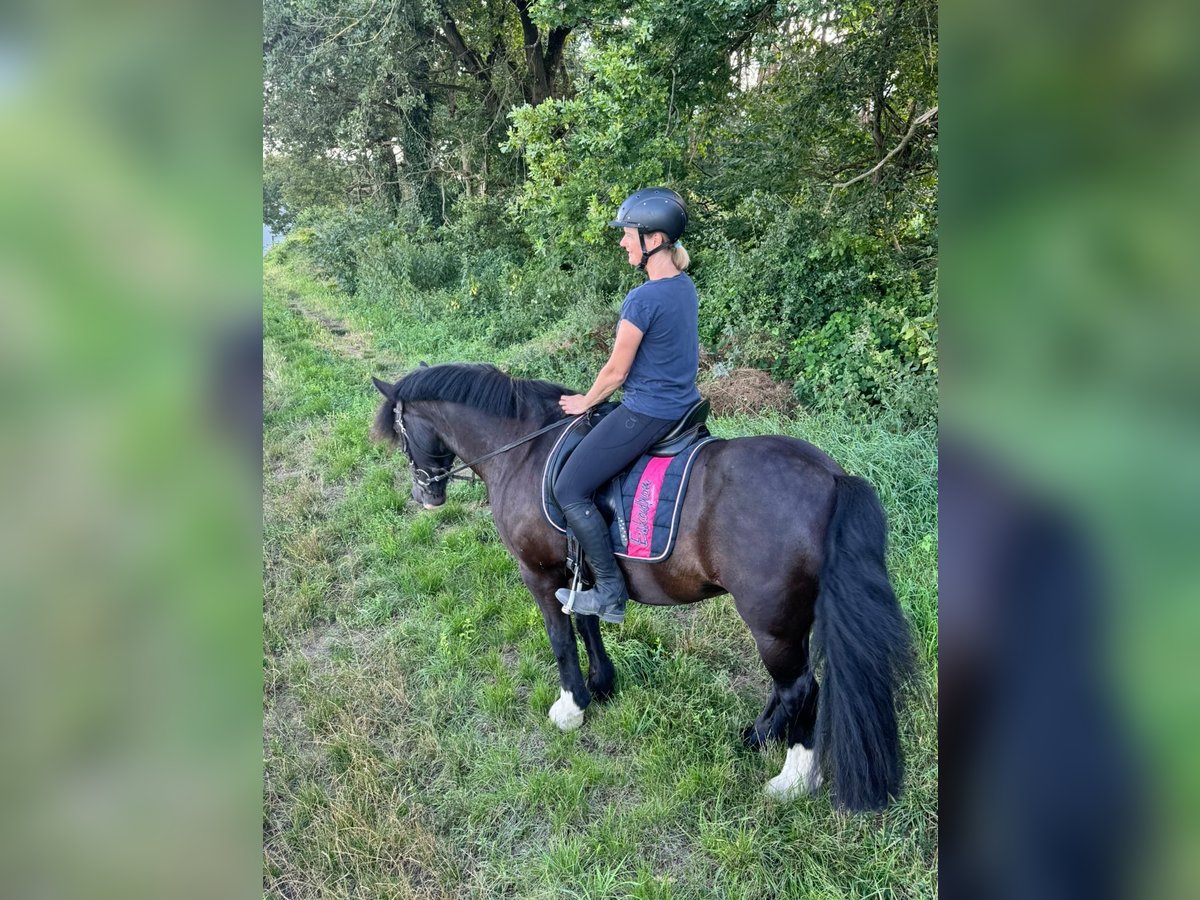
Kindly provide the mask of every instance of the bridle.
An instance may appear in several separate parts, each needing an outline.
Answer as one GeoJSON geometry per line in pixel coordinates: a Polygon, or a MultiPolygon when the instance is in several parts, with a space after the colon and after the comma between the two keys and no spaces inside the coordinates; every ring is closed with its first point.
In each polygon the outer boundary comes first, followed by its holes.
{"type": "MultiPolygon", "coordinates": [[[[409,461],[413,471],[414,480],[418,487],[426,490],[432,485],[445,480],[474,481],[475,477],[474,473],[469,477],[457,474],[559,427],[579,417],[569,417],[552,423],[484,455],[469,463],[464,463],[455,467],[432,465],[433,472],[419,466],[410,445],[417,443],[409,435],[403,420],[403,402],[397,398],[394,409],[395,431],[400,437],[402,449],[409,461]]],[[[436,456],[425,448],[417,446],[419,450],[431,460],[436,456]]],[[[453,462],[454,454],[450,453],[448,458],[453,462]]]]}
{"type": "MultiPolygon", "coordinates": [[[[445,466],[431,465],[432,472],[420,466],[412,449],[416,442],[409,434],[403,420],[403,402],[397,398],[394,409],[394,431],[399,435],[402,450],[410,462],[415,483],[422,489],[428,489],[432,484],[455,477],[459,480],[473,480],[464,476],[455,476],[454,473],[465,467],[452,468],[445,466]]],[[[417,449],[430,460],[437,459],[437,455],[418,445],[417,449]]],[[[453,453],[448,458],[453,462],[453,453]]]]}

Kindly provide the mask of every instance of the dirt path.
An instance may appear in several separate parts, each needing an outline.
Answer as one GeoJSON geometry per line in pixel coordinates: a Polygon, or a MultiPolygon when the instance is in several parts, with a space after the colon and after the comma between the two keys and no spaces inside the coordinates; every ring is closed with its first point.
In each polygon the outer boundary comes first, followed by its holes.
{"type": "Polygon", "coordinates": [[[370,332],[355,331],[342,321],[303,304],[301,295],[297,292],[289,290],[287,294],[287,305],[290,310],[317,324],[331,336],[335,350],[342,356],[359,359],[375,359],[374,337],[370,332]]]}

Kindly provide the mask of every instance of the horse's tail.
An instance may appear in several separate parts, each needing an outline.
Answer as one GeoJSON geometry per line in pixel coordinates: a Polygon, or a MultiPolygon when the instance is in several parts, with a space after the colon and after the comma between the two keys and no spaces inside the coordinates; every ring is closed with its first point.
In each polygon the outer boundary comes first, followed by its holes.
{"type": "Polygon", "coordinates": [[[870,483],[855,476],[837,476],[834,508],[825,543],[825,560],[821,571],[814,630],[817,650],[824,658],[825,667],[818,708],[818,756],[830,779],[835,806],[850,810],[882,809],[899,792],[902,770],[899,743],[895,695],[900,682],[912,666],[910,632],[890,583],[886,568],[886,516],[870,483]]]}

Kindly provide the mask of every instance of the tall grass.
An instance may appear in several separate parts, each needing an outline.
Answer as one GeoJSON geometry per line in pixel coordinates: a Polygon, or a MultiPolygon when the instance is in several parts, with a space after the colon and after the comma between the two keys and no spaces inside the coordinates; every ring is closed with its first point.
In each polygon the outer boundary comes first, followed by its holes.
{"type": "MultiPolygon", "coordinates": [[[[908,770],[905,796],[882,816],[848,817],[834,813],[824,792],[783,805],[768,801],[761,788],[782,766],[784,749],[743,750],[739,730],[759,713],[770,684],[728,596],[680,609],[632,608],[624,625],[604,630],[619,675],[613,701],[590,707],[582,730],[561,734],[545,715],[558,694],[556,670],[539,614],[495,532],[482,484],[453,485],[447,505],[430,513],[411,506],[403,463],[366,439],[377,397],[369,376],[393,378],[421,360],[484,359],[508,365],[482,331],[461,331],[395,302],[348,297],[275,249],[265,270],[264,577],[264,891],[270,897],[933,897],[937,856],[935,435],[933,430],[847,423],[832,416],[719,419],[712,426],[720,436],[780,432],[806,437],[876,484],[891,521],[891,575],[920,645],[921,669],[901,721],[908,770]],[[345,335],[325,328],[322,317],[345,323],[345,335]]],[[[558,377],[570,367],[529,346],[519,374],[558,377]]]]}

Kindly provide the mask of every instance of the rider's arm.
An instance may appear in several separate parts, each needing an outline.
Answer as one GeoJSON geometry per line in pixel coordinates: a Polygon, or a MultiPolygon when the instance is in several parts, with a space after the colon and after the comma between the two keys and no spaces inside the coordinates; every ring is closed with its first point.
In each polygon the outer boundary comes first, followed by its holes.
{"type": "Polygon", "coordinates": [[[614,347],[609,359],[601,370],[592,386],[584,397],[587,408],[594,406],[606,399],[621,386],[627,378],[644,333],[628,320],[622,319],[619,325],[614,347]]]}

